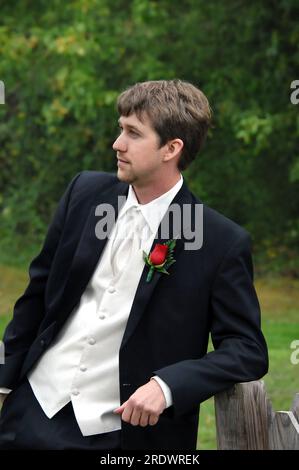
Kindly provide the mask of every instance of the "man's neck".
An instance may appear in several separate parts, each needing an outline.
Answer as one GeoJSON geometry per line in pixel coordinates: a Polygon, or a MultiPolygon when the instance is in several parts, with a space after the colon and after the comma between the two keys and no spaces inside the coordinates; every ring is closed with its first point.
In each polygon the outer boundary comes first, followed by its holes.
{"type": "Polygon", "coordinates": [[[146,204],[168,192],[172,188],[177,184],[180,179],[181,175],[177,174],[166,182],[161,181],[157,181],[156,184],[152,184],[151,186],[145,187],[137,187],[133,184],[132,186],[134,190],[137,199],[140,204],[146,204]]]}

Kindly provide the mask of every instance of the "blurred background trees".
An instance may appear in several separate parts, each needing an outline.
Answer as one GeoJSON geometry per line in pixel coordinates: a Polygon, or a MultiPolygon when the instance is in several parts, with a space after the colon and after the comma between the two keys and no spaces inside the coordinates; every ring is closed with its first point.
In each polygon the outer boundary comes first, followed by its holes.
{"type": "Polygon", "coordinates": [[[0,78],[6,85],[6,104],[0,106],[0,261],[15,264],[26,263],[39,247],[54,209],[69,180],[78,172],[86,169],[93,170],[116,171],[116,158],[111,146],[118,130],[115,103],[117,96],[123,89],[137,81],[177,78],[188,80],[201,88],[208,97],[214,112],[214,124],[204,149],[184,175],[193,192],[205,202],[247,228],[253,236],[255,257],[260,270],[274,270],[299,277],[299,107],[290,102],[290,83],[299,77],[299,3],[294,0],[268,1],[220,0],[131,0],[73,0],[69,1],[21,0],[1,3],[0,36],[0,78]]]}

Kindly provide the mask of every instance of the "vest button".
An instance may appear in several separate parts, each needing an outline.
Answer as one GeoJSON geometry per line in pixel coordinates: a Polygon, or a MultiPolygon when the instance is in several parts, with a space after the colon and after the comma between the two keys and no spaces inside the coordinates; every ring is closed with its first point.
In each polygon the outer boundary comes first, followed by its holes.
{"type": "Polygon", "coordinates": [[[45,340],[43,339],[41,341],[40,339],[40,344],[43,348],[45,345],[45,340]]]}
{"type": "Polygon", "coordinates": [[[88,342],[90,345],[94,345],[96,342],[94,338],[90,338],[88,342]]]}

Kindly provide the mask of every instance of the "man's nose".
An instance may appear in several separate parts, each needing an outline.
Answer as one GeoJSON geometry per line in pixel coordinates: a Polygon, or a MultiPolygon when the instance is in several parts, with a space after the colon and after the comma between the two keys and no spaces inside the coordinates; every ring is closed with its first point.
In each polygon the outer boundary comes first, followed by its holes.
{"type": "Polygon", "coordinates": [[[117,138],[113,144],[112,148],[116,151],[125,152],[127,148],[124,137],[123,137],[121,133],[117,138]]]}

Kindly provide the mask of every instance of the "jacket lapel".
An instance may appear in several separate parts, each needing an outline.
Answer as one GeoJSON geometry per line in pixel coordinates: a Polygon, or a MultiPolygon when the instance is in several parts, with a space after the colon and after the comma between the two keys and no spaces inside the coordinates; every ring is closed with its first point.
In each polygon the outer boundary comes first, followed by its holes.
{"type": "MultiPolygon", "coordinates": [[[[148,268],[145,264],[137,289],[122,341],[120,349],[122,349],[125,345],[137,326],[148,303],[151,297],[154,293],[156,287],[160,279],[164,274],[155,271],[152,280],[147,284],[146,279],[148,272],[148,268]]],[[[192,198],[187,186],[184,182],[180,190],[176,195],[171,204],[179,204],[182,213],[184,203],[185,204],[189,204],[192,202],[192,198]]],[[[181,233],[173,233],[173,226],[170,221],[170,228],[169,233],[172,234],[169,238],[176,238],[177,242],[174,251],[174,258],[177,260],[184,248],[184,244],[185,240],[181,233]]],[[[160,235],[161,230],[162,220],[150,251],[152,251],[155,245],[164,243],[170,239],[168,238],[164,238],[160,235]]],[[[168,218],[169,209],[168,209],[163,219],[163,220],[168,218]]],[[[170,270],[175,269],[176,264],[174,264],[169,268],[170,270]]],[[[181,219],[181,227],[183,226],[181,219]]]]}

